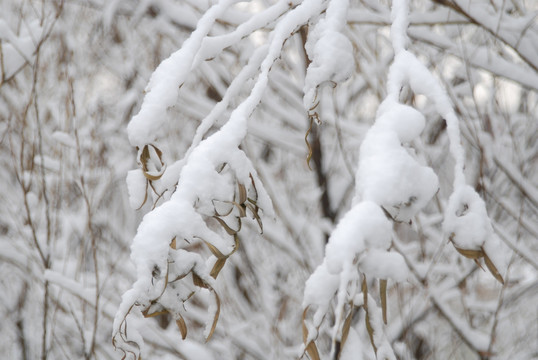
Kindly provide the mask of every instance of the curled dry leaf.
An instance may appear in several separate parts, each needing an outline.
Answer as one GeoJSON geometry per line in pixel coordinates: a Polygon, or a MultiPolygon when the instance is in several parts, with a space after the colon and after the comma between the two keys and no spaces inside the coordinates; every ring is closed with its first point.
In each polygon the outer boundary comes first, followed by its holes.
{"type": "Polygon", "coordinates": [[[144,176],[151,181],[155,181],[160,179],[166,170],[166,166],[162,160],[162,151],[155,146],[151,144],[144,145],[144,147],[140,155],[140,162],[144,176]],[[149,165],[153,164],[156,169],[157,174],[150,170],[149,165]]]}
{"type": "Polygon", "coordinates": [[[314,116],[317,116],[317,112],[315,115],[308,116],[310,121],[309,127],[305,134],[305,138],[304,139],[307,146],[308,152],[306,161],[308,166],[309,170],[313,170],[312,169],[310,165],[310,161],[313,155],[313,149],[308,139],[308,137],[312,130],[314,120],[314,116]]]}
{"type": "Polygon", "coordinates": [[[217,323],[220,315],[220,299],[218,295],[214,290],[215,289],[210,288],[210,289],[213,293],[215,297],[217,308],[216,312],[215,313],[213,321],[212,326],[206,339],[206,342],[208,342],[211,338],[213,335],[216,328],[217,323]]]}
{"type": "Polygon", "coordinates": [[[235,225],[236,229],[235,229],[230,226],[221,218],[217,216],[214,216],[214,217],[224,229],[228,235],[233,235],[237,234],[240,231],[241,227],[241,222],[240,218],[231,217],[229,220],[234,221],[234,219],[236,223],[235,225]]]}
{"type": "Polygon", "coordinates": [[[234,207],[234,202],[226,201],[222,201],[214,199],[212,201],[214,208],[214,209],[216,216],[228,216],[232,211],[234,207]]]}
{"type": "Polygon", "coordinates": [[[147,201],[148,197],[148,193],[149,181],[150,180],[146,179],[145,192],[144,198],[140,206],[134,210],[139,210],[144,206],[147,201]]]}

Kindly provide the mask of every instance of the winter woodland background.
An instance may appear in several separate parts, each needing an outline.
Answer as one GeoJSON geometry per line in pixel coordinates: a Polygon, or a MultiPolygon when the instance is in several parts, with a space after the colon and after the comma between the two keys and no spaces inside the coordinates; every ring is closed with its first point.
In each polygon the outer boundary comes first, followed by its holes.
{"type": "Polygon", "coordinates": [[[272,359],[313,358],[376,358],[403,359],[538,359],[538,4],[533,0],[411,0],[409,17],[401,0],[392,15],[389,0],[320,1],[82,0],[1,0],[0,5],[0,250],[0,357],[7,359],[116,359],[141,355],[150,359],[272,359]],[[386,285],[387,325],[380,322],[384,302],[386,285]],[[486,258],[499,269],[498,280],[486,258]]]}

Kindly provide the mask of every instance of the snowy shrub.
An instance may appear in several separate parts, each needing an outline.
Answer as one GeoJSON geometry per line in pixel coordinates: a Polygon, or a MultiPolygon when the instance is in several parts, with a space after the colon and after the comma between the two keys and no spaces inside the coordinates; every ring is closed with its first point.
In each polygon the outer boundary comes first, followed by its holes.
{"type": "Polygon", "coordinates": [[[535,359],[537,284],[538,195],[536,163],[538,87],[537,5],[534,1],[446,0],[421,1],[335,0],[94,0],[0,1],[0,202],[0,355],[10,359],[317,359],[535,359]]]}
{"type": "MultiPolygon", "coordinates": [[[[379,279],[380,298],[383,322],[387,325],[387,280],[404,281],[409,278],[409,271],[403,256],[396,252],[389,252],[392,240],[392,225],[387,217],[396,222],[409,222],[432,198],[439,189],[439,180],[431,168],[419,164],[405,145],[418,138],[425,126],[425,118],[418,110],[398,102],[401,90],[407,85],[414,93],[428,96],[435,105],[438,112],[448,123],[452,154],[455,159],[455,191],[450,199],[443,228],[460,253],[474,259],[484,256],[489,270],[502,283],[503,279],[497,268],[502,263],[507,263],[506,253],[497,247],[491,249],[496,261],[492,261],[483,247],[492,236],[492,229],[482,200],[470,186],[460,184],[464,182],[463,167],[463,150],[461,146],[458,121],[446,94],[431,74],[406,47],[406,31],[408,24],[408,1],[393,2],[391,34],[395,57],[388,74],[388,94],[379,107],[374,124],[367,133],[361,145],[356,181],[356,193],[352,207],[340,221],[329,238],[324,261],[307,282],[305,290],[303,324],[305,350],[313,360],[320,357],[315,343],[321,324],[332,298],[336,297],[335,322],[332,336],[331,359],[336,351],[336,342],[345,349],[355,308],[364,307],[365,321],[371,344],[378,359],[397,359],[384,333],[376,301],[368,293],[368,280],[379,279]],[[307,321],[306,316],[312,305],[317,305],[312,322],[307,321]]],[[[351,354],[359,352],[361,347],[358,343],[347,345],[355,347],[351,354]]]]}

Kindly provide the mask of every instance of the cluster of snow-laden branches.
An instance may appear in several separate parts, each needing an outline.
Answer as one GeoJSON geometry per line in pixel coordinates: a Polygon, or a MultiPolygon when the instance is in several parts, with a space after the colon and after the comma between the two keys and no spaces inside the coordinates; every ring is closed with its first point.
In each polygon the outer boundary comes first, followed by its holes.
{"type": "MultiPolygon", "coordinates": [[[[313,360],[321,358],[315,344],[319,328],[335,296],[335,322],[332,335],[331,358],[335,356],[337,340],[342,350],[340,358],[353,359],[361,348],[356,331],[350,326],[356,307],[364,308],[366,327],[373,348],[378,359],[397,359],[384,333],[382,321],[387,324],[387,280],[400,282],[412,279],[405,261],[399,252],[390,252],[393,234],[392,221],[409,223],[439,190],[439,180],[432,169],[418,162],[410,145],[424,130],[426,119],[416,108],[400,103],[401,90],[407,86],[415,94],[425,95],[433,103],[440,116],[446,120],[451,153],[455,160],[453,193],[448,203],[443,227],[446,237],[452,241],[460,253],[475,260],[484,256],[486,265],[501,283],[508,264],[507,253],[493,230],[483,202],[473,188],[465,184],[464,175],[464,151],[461,144],[458,120],[447,95],[433,75],[411,52],[407,50],[408,1],[395,1],[392,5],[392,17],[391,37],[395,55],[388,74],[387,95],[378,108],[375,121],[362,142],[356,179],[356,192],[351,209],[342,218],[329,238],[324,260],[306,283],[303,322],[305,350],[313,360]],[[381,310],[368,291],[368,281],[379,278],[381,310]],[[307,321],[308,310],[314,308],[313,321],[307,321]],[[348,345],[349,349],[345,346],[347,338],[355,340],[348,345]]],[[[481,343],[482,350],[487,351],[481,343]]]]}
{"type": "MultiPolygon", "coordinates": [[[[214,37],[207,36],[213,24],[235,1],[222,1],[210,8],[198,22],[196,29],[180,49],[159,65],[146,88],[147,94],[139,112],[131,121],[128,128],[130,143],[138,149],[140,168],[129,173],[128,183],[132,204],[142,206],[147,199],[149,188],[159,197],[164,197],[165,202],[145,216],[133,242],[131,257],[137,268],[137,279],[132,289],[125,293],[114,323],[114,344],[127,354],[138,356],[142,340],[133,329],[127,336],[127,317],[131,311],[140,311],[146,316],[170,312],[176,320],[183,336],[188,332],[183,318],[184,304],[200,289],[214,290],[214,282],[228,257],[235,252],[240,243],[237,234],[241,228],[241,219],[250,214],[261,225],[258,209],[262,209],[266,216],[272,217],[272,204],[253,166],[240,147],[247,133],[247,120],[261,101],[268,85],[268,74],[273,64],[280,56],[284,42],[305,24],[326,10],[326,18],[319,21],[307,46],[307,51],[313,59],[307,73],[305,104],[313,103],[320,84],[330,81],[343,81],[351,75],[352,67],[351,42],[337,30],[344,25],[349,1],[335,1],[329,2],[309,0],[301,2],[280,1],[240,25],[231,33],[214,37]],[[228,46],[240,40],[258,27],[273,23],[280,17],[270,34],[268,44],[257,49],[248,63],[229,86],[222,99],[202,121],[195,135],[193,143],[182,159],[167,167],[162,160],[162,153],[155,144],[158,133],[163,128],[167,109],[175,103],[178,93],[187,76],[203,61],[214,58],[228,46]],[[215,133],[202,140],[207,131],[228,107],[230,99],[254,76],[255,82],[248,96],[232,112],[226,123],[215,133]],[[212,253],[207,260],[191,249],[202,241],[212,253]],[[339,57],[328,56],[327,44],[334,47],[339,57]]],[[[206,329],[206,338],[212,337],[219,315],[219,299],[215,292],[216,306],[212,307],[212,325],[206,329]]]]}
{"type": "Polygon", "coordinates": [[[0,210],[0,353],[11,359],[116,358],[202,359],[377,358],[433,359],[442,358],[497,359],[535,359],[538,350],[535,346],[538,261],[538,199],[536,163],[538,138],[537,3],[526,0],[415,0],[393,1],[363,0],[264,0],[238,1],[198,0],[0,1],[0,161],[1,171],[0,210]]]}
{"type": "MultiPolygon", "coordinates": [[[[147,94],[139,112],[131,121],[128,128],[130,143],[138,149],[141,168],[130,173],[128,178],[131,197],[140,197],[140,189],[148,190],[148,183],[159,197],[168,192],[165,202],[145,216],[133,241],[131,257],[137,268],[137,279],[132,289],[125,293],[114,323],[113,334],[114,344],[127,354],[138,356],[142,340],[133,328],[127,335],[127,317],[131,311],[140,311],[146,316],[167,312],[173,314],[184,338],[188,329],[183,319],[184,304],[200,289],[214,290],[214,282],[225,261],[240,246],[237,234],[241,228],[241,219],[249,215],[261,222],[257,211],[260,207],[270,218],[272,213],[271,202],[254,168],[240,146],[247,133],[247,120],[260,102],[268,84],[268,73],[280,54],[285,41],[304,24],[324,10],[323,1],[307,1],[297,4],[281,1],[237,27],[232,33],[212,38],[207,36],[213,24],[235,1],[220,1],[207,11],[198,23],[196,29],[179,50],[162,63],[153,74],[146,90],[147,94]],[[202,122],[195,136],[195,141],[182,159],[165,168],[161,158],[161,151],[155,146],[156,132],[162,129],[168,107],[172,106],[185,79],[201,62],[216,57],[226,46],[227,42],[233,43],[247,35],[255,28],[275,21],[279,16],[283,16],[270,34],[269,44],[256,50],[248,64],[229,86],[222,100],[202,122]],[[215,133],[201,140],[211,125],[227,109],[229,100],[257,73],[255,82],[247,98],[233,110],[228,121],[215,133]],[[211,256],[205,259],[191,248],[202,241],[211,252],[211,256]],[[151,163],[164,167],[155,174],[150,171],[151,163]],[[282,15],[290,7],[294,8],[282,15]]],[[[213,334],[220,311],[219,297],[215,292],[216,304],[210,308],[212,322],[205,332],[207,339],[213,334]]]]}
{"type": "MultiPolygon", "coordinates": [[[[306,72],[303,103],[313,118],[320,86],[329,82],[336,84],[349,78],[354,68],[351,41],[341,32],[345,25],[349,0],[319,1],[311,0],[298,3],[278,2],[240,25],[233,32],[213,37],[207,36],[213,24],[234,2],[220,1],[206,12],[183,47],[159,65],[146,88],[147,94],[139,112],[131,121],[128,128],[130,143],[138,149],[140,169],[129,172],[128,180],[132,206],[143,206],[151,190],[163,203],[146,215],[133,242],[131,257],[137,268],[137,279],[131,290],[125,293],[114,323],[114,344],[126,353],[138,355],[142,340],[133,329],[127,336],[127,317],[133,310],[149,316],[168,312],[173,315],[184,338],[188,330],[183,317],[185,303],[202,288],[214,292],[214,282],[227,259],[238,247],[242,219],[249,215],[261,224],[258,208],[271,215],[273,206],[254,168],[240,146],[247,133],[247,121],[261,100],[268,84],[268,73],[280,54],[285,41],[305,24],[313,22],[305,47],[310,63],[306,72]],[[221,100],[199,126],[193,143],[182,159],[166,167],[156,142],[165,122],[167,109],[173,106],[186,77],[204,61],[214,58],[230,44],[238,41],[258,27],[273,22],[282,16],[269,35],[268,44],[257,49],[248,63],[230,85],[221,100]],[[231,113],[225,124],[213,134],[203,139],[207,131],[229,106],[229,101],[250,78],[256,78],[248,96],[231,113]],[[192,249],[200,242],[208,246],[211,256],[204,258],[192,249]]],[[[345,215],[329,238],[324,261],[307,283],[304,307],[317,306],[313,323],[304,324],[305,349],[311,357],[319,357],[314,341],[323,318],[335,293],[337,301],[331,353],[334,354],[337,339],[343,344],[349,333],[354,307],[363,306],[367,313],[366,322],[372,345],[381,358],[395,358],[390,346],[384,336],[375,301],[367,293],[368,277],[380,279],[383,316],[386,322],[386,283],[388,279],[402,281],[408,277],[404,259],[398,252],[387,252],[391,245],[392,225],[387,216],[395,222],[409,222],[434,196],[439,186],[437,177],[431,168],[421,165],[407,146],[420,135],[425,126],[425,118],[418,110],[399,102],[401,89],[408,85],[413,93],[427,95],[434,104],[440,116],[446,120],[451,152],[455,160],[454,189],[447,210],[443,228],[460,253],[474,259],[485,257],[488,268],[502,282],[502,274],[506,267],[483,202],[472,188],[465,184],[463,171],[464,157],[457,119],[447,95],[426,67],[406,50],[408,7],[407,2],[395,2],[393,8],[391,35],[395,58],[388,75],[387,95],[377,111],[376,121],[363,140],[356,177],[356,195],[350,211],[345,215]]],[[[220,311],[220,300],[215,292],[216,304],[211,308],[206,337],[212,337],[220,311]]]]}

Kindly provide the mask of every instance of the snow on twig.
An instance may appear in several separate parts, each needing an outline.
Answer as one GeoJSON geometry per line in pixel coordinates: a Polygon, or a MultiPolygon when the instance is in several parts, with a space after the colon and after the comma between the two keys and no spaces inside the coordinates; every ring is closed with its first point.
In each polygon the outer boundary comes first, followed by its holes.
{"type": "Polygon", "coordinates": [[[180,87],[190,73],[197,53],[201,46],[203,38],[207,35],[216,19],[225,12],[225,10],[236,0],[222,0],[210,8],[198,22],[196,29],[184,43],[182,47],[159,65],[152,75],[146,89],[146,94],[139,113],[132,118],[128,126],[128,134],[131,145],[141,148],[145,145],[153,143],[157,132],[165,123],[167,109],[176,102],[180,87]]]}

